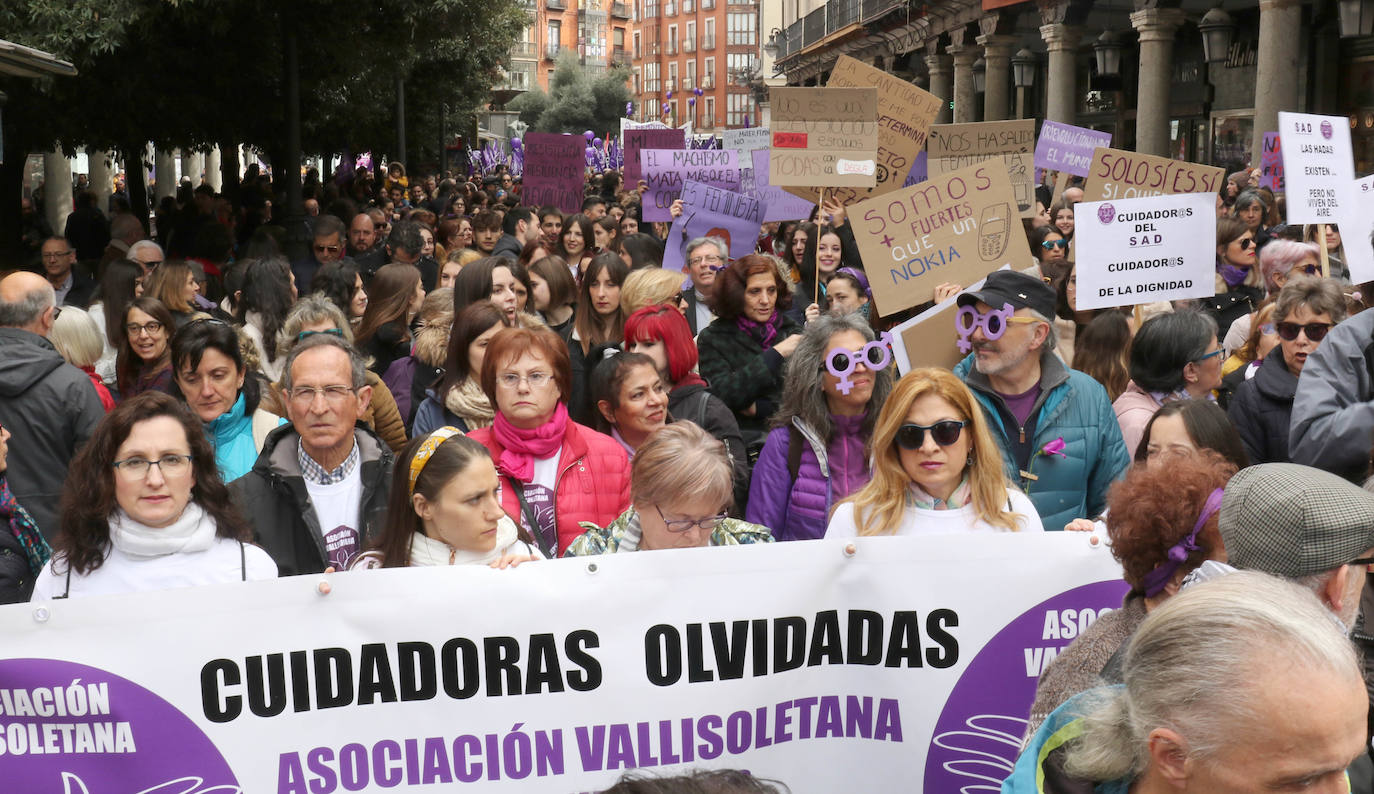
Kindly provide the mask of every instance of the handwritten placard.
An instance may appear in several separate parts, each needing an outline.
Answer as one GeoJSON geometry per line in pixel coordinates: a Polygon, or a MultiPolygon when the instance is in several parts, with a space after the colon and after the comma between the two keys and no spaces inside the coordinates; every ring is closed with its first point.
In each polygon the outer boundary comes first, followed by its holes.
{"type": "Polygon", "coordinates": [[[1283,166],[1280,135],[1276,132],[1264,132],[1261,156],[1261,174],[1259,186],[1271,189],[1276,192],[1284,192],[1283,166]]]}
{"type": "Polygon", "coordinates": [[[524,167],[522,201],[531,206],[553,206],[566,213],[580,213],[584,197],[585,140],[579,135],[529,132],[524,137],[524,167]]]}
{"type": "Polygon", "coordinates": [[[641,128],[626,131],[624,139],[624,174],[626,186],[632,190],[643,177],[641,169],[641,152],[646,149],[668,150],[673,149],[685,149],[685,132],[679,129],[663,128],[641,128]]]}
{"type": "Polygon", "coordinates": [[[749,155],[752,166],[751,175],[753,180],[752,189],[742,189],[741,191],[753,196],[764,203],[764,222],[787,220],[808,220],[816,204],[779,187],[771,185],[768,180],[770,155],[767,149],[751,151],[749,155]]]}
{"type": "Polygon", "coordinates": [[[877,105],[877,88],[812,88],[780,87],[771,89],[772,112],[770,166],[770,184],[781,186],[843,186],[870,188],[876,185],[878,148],[877,105]]]}
{"type": "MultiPolygon", "coordinates": [[[[1284,169],[1288,223],[1333,223],[1338,221],[1353,198],[1351,188],[1354,179],[1353,156],[1348,118],[1343,117],[1279,112],[1279,133],[1283,143],[1281,153],[1284,169]]],[[[1368,246],[1368,239],[1358,243],[1368,246]]]]}
{"type": "Polygon", "coordinates": [[[980,279],[956,294],[892,328],[890,333],[901,342],[893,347],[894,359],[900,374],[904,375],[912,370],[927,367],[939,367],[951,370],[967,355],[959,350],[957,344],[958,336],[955,324],[959,294],[978,291],[984,285],[986,279],[980,279]]]}
{"type": "Polygon", "coordinates": [[[1033,162],[1035,147],[1035,124],[1033,119],[959,124],[936,125],[931,128],[928,146],[929,161],[928,172],[931,177],[949,173],[986,160],[997,160],[1005,168],[1015,196],[1018,214],[1023,218],[1035,215],[1035,204],[1033,162]]]}
{"type": "Polygon", "coordinates": [[[1034,165],[1038,168],[1064,172],[1079,176],[1088,176],[1095,148],[1111,146],[1112,135],[1108,133],[1047,120],[1042,125],[1035,146],[1034,165]]]}
{"type": "Polygon", "coordinates": [[[875,308],[884,316],[932,299],[935,286],[944,282],[967,284],[1006,264],[1017,270],[1032,266],[1033,260],[1016,211],[1016,201],[1011,182],[1000,160],[989,160],[940,175],[931,174],[925,182],[851,206],[848,214],[873,291],[875,308]]]}
{"type": "Polygon", "coordinates": [[[1084,184],[1085,201],[1097,201],[1200,192],[1217,193],[1225,175],[1221,168],[1110,148],[1102,147],[1095,150],[1091,167],[1084,184]]]}
{"type": "Polygon", "coordinates": [[[1173,300],[1212,297],[1215,293],[1215,255],[1216,196],[1204,193],[1187,193],[1099,202],[1080,202],[1074,205],[1077,251],[1077,309],[1086,310],[1173,300]]]}
{"type": "Polygon", "coordinates": [[[741,179],[738,153],[733,150],[696,149],[676,150],[645,149],[641,151],[641,163],[642,177],[649,187],[642,197],[643,219],[649,221],[671,221],[671,203],[678,198],[685,181],[690,180],[733,191],[738,191],[741,179]]]}
{"type": "Polygon", "coordinates": [[[685,269],[686,244],[696,237],[713,236],[726,241],[731,259],[751,254],[756,246],[764,216],[762,203],[753,197],[686,180],[681,191],[684,212],[672,222],[665,248],[663,266],[668,269],[685,269]]]}

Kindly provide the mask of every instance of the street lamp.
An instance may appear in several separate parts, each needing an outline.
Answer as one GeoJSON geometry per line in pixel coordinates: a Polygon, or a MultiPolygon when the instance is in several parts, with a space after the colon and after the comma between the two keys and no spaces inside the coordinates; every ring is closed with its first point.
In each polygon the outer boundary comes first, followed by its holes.
{"type": "Polygon", "coordinates": [[[1123,47],[1118,36],[1110,31],[1104,31],[1093,43],[1098,74],[1104,76],[1117,76],[1120,72],[1121,52],[1123,47]]]}
{"type": "Polygon", "coordinates": [[[1038,59],[1034,52],[1024,47],[1011,58],[1015,88],[1033,88],[1038,59]]]}
{"type": "Polygon", "coordinates": [[[1208,63],[1223,62],[1227,60],[1232,43],[1235,27],[1231,16],[1218,6],[1204,15],[1197,26],[1203,37],[1204,57],[1208,63]]]}
{"type": "Polygon", "coordinates": [[[986,60],[981,57],[974,61],[972,65],[974,89],[976,93],[984,93],[986,84],[986,60]]]}
{"type": "Polygon", "coordinates": [[[783,34],[781,30],[775,27],[770,31],[767,42],[763,46],[764,53],[771,59],[776,59],[781,49],[783,34]]]}
{"type": "Polygon", "coordinates": [[[1374,33],[1374,0],[1338,0],[1339,21],[1340,35],[1344,38],[1363,36],[1368,36],[1374,33]]]}

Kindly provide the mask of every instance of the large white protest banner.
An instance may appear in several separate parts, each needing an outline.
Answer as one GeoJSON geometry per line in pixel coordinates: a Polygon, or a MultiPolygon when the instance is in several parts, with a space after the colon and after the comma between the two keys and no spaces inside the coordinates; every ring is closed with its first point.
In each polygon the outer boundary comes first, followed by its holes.
{"type": "Polygon", "coordinates": [[[841,540],[640,553],[529,563],[507,572],[475,567],[378,570],[329,575],[333,593],[319,596],[316,576],[165,592],[0,607],[0,754],[4,791],[31,793],[186,792],[276,794],[470,789],[497,792],[565,792],[602,790],[632,767],[669,775],[694,767],[733,767],[786,782],[798,794],[849,791],[954,791],[1000,779],[1011,769],[1039,671],[1102,612],[1118,607],[1125,588],[1109,552],[1077,533],[1000,534],[857,539],[850,554],[841,540]]]}
{"type": "Polygon", "coordinates": [[[1354,180],[1353,153],[1348,121],[1345,117],[1279,112],[1279,132],[1287,201],[1286,218],[1289,223],[1339,223],[1353,199],[1351,188],[1354,180]]]}
{"type": "Polygon", "coordinates": [[[1210,193],[1190,193],[1098,202],[1080,202],[1074,205],[1077,279],[1076,308],[1082,310],[1141,304],[1158,301],[1210,297],[1215,294],[1215,195],[1210,193]]]}

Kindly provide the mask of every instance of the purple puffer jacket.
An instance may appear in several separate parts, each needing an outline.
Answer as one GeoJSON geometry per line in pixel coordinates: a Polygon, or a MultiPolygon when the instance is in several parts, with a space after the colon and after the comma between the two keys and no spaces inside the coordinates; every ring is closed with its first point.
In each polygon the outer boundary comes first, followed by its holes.
{"type": "Polygon", "coordinates": [[[868,457],[864,450],[865,439],[861,432],[864,416],[847,417],[831,415],[834,431],[830,444],[824,446],[814,431],[795,417],[792,422],[802,435],[802,451],[796,482],[789,482],[788,461],[789,431],[787,427],[774,428],[770,433],[753,471],[746,517],[749,522],[769,527],[778,541],[817,539],[824,536],[831,508],[837,502],[861,488],[871,477],[868,457]]]}

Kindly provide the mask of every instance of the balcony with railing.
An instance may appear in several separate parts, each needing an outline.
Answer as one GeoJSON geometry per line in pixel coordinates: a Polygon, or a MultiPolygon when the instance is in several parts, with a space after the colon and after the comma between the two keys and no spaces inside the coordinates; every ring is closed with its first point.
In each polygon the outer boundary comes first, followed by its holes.
{"type": "Polygon", "coordinates": [[[702,37],[702,51],[710,51],[715,49],[715,34],[709,34],[702,37]]]}
{"type": "Polygon", "coordinates": [[[899,7],[905,7],[905,0],[829,0],[826,4],[788,25],[778,40],[779,48],[778,59],[785,58],[811,46],[832,34],[854,24],[867,23],[899,7]]]}
{"type": "Polygon", "coordinates": [[[696,42],[694,38],[685,38],[682,42],[682,51],[685,53],[692,53],[696,51],[696,42]]]}
{"type": "Polygon", "coordinates": [[[678,54],[678,41],[671,39],[667,42],[666,53],[669,56],[673,56],[678,54]]]}
{"type": "Polygon", "coordinates": [[[669,17],[675,16],[677,12],[677,7],[675,2],[667,2],[664,6],[664,16],[669,17]]]}
{"type": "Polygon", "coordinates": [[[533,67],[524,69],[514,69],[504,72],[501,77],[491,88],[495,91],[520,92],[529,91],[535,80],[533,67]]]}
{"type": "Polygon", "coordinates": [[[546,7],[551,10],[556,10],[561,11],[567,9],[567,5],[566,0],[546,0],[546,7]]]}
{"type": "Polygon", "coordinates": [[[547,43],[544,52],[546,60],[555,60],[562,49],[559,43],[547,43]]]}
{"type": "Polygon", "coordinates": [[[616,48],[612,51],[611,58],[611,63],[618,65],[628,65],[631,61],[629,54],[624,48],[616,48]]]}
{"type": "Polygon", "coordinates": [[[709,90],[714,88],[715,82],[713,73],[708,73],[702,78],[701,87],[705,90],[709,90]]]}
{"type": "Polygon", "coordinates": [[[524,10],[531,11],[535,11],[538,5],[537,0],[517,0],[517,6],[524,10]]]}
{"type": "Polygon", "coordinates": [[[696,129],[705,130],[709,130],[714,129],[715,125],[714,119],[709,116],[702,116],[694,125],[696,129]]]}
{"type": "Polygon", "coordinates": [[[523,42],[518,42],[512,47],[511,56],[517,59],[538,59],[538,47],[535,42],[525,41],[523,42]]]}
{"type": "Polygon", "coordinates": [[[670,92],[677,91],[677,80],[670,78],[665,83],[665,89],[670,92]]]}
{"type": "Polygon", "coordinates": [[[624,2],[613,2],[611,8],[611,16],[616,18],[629,19],[631,16],[630,7],[624,2]]]}
{"type": "Polygon", "coordinates": [[[682,89],[684,92],[693,90],[695,81],[693,77],[689,76],[682,79],[682,89]]]}
{"type": "Polygon", "coordinates": [[[660,6],[657,0],[647,0],[644,6],[643,15],[643,19],[649,19],[658,18],[660,15],[660,6]]]}

